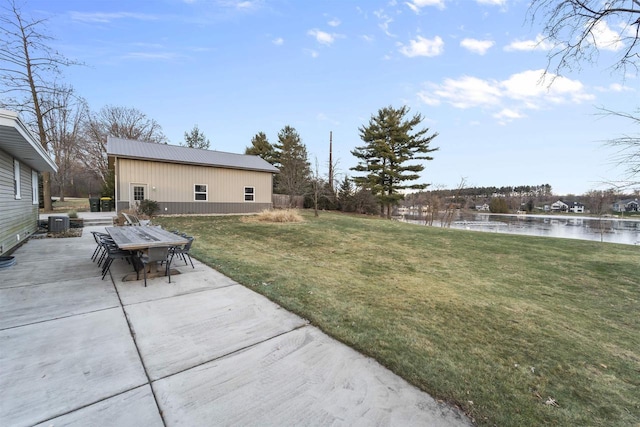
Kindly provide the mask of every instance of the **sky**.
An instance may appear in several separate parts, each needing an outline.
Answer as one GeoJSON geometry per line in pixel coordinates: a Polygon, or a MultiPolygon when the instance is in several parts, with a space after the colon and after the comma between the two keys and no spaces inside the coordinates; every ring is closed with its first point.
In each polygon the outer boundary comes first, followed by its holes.
{"type": "Polygon", "coordinates": [[[434,160],[426,162],[419,183],[431,184],[431,188],[456,188],[463,179],[467,186],[551,185],[555,195],[578,194],[611,186],[604,183],[620,180],[624,170],[615,162],[615,151],[605,141],[639,132],[631,121],[602,114],[602,109],[631,113],[638,109],[639,76],[614,72],[611,67],[621,52],[614,23],[601,29],[602,47],[595,63],[582,63],[578,69],[540,79],[547,65],[548,44],[541,39],[542,21],[531,21],[528,1],[520,0],[323,0],[26,0],[21,10],[32,18],[47,19],[46,32],[54,38],[49,43],[66,57],[85,64],[63,69],[65,78],[95,111],[108,105],[136,108],[158,122],[172,145],[184,141],[184,134],[197,125],[211,142],[211,149],[242,154],[254,135],[263,131],[271,143],[277,142],[277,133],[288,124],[296,129],[306,145],[312,167],[325,176],[328,169],[330,131],[333,139],[333,158],[341,179],[358,162],[350,151],[363,144],[359,131],[380,108],[406,106],[423,116],[421,127],[439,135],[432,142],[434,160]]]}

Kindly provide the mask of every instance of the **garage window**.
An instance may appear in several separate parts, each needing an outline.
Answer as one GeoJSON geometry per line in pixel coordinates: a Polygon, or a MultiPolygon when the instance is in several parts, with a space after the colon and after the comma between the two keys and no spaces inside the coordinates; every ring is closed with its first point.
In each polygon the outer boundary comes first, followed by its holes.
{"type": "Polygon", "coordinates": [[[253,201],[255,200],[254,195],[255,197],[255,188],[253,187],[244,187],[244,200],[247,201],[253,201]]]}
{"type": "Polygon", "coordinates": [[[198,184],[194,184],[194,199],[197,201],[206,201],[208,200],[207,189],[207,185],[198,184]]]}

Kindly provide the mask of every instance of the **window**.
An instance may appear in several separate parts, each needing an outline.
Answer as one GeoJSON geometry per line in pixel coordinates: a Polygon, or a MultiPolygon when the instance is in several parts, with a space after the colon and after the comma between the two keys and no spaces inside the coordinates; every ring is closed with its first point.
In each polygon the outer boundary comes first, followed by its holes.
{"type": "Polygon", "coordinates": [[[207,201],[207,185],[195,184],[194,187],[194,197],[196,201],[207,201]]]}
{"type": "Polygon", "coordinates": [[[15,199],[21,199],[21,191],[20,170],[20,164],[18,160],[14,159],[14,185],[15,199]]]}
{"type": "Polygon", "coordinates": [[[134,201],[138,201],[136,202],[143,201],[145,198],[145,190],[144,186],[134,186],[133,189],[133,193],[134,201]]]}
{"type": "Polygon", "coordinates": [[[38,172],[34,170],[32,172],[32,204],[36,205],[39,204],[39,187],[38,172]]]}
{"type": "Polygon", "coordinates": [[[254,187],[244,187],[244,200],[247,201],[254,201],[255,190],[254,187]]]}

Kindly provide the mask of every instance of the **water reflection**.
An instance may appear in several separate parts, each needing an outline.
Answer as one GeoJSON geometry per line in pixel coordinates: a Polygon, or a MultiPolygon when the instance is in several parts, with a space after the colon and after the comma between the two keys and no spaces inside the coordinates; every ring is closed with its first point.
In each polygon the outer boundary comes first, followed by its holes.
{"type": "MultiPolygon", "coordinates": [[[[595,218],[586,218],[537,215],[504,215],[481,213],[458,212],[451,223],[451,228],[500,233],[566,238],[589,240],[635,245],[640,243],[640,220],[624,220],[608,218],[599,219],[595,218]]],[[[405,221],[424,225],[425,221],[417,218],[403,217],[405,221]]],[[[441,222],[434,221],[433,226],[441,227],[441,222]]]]}

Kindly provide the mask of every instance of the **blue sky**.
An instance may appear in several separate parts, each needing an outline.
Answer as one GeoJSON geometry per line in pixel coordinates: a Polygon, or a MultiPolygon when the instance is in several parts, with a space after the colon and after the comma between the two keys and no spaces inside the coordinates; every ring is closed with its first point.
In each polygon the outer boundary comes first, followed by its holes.
{"type": "Polygon", "coordinates": [[[54,37],[53,46],[66,56],[87,65],[65,69],[66,79],[95,111],[106,105],[135,107],[159,122],[171,143],[178,144],[196,123],[217,150],[242,153],[257,132],[265,132],[272,144],[285,124],[296,128],[307,148],[312,165],[317,158],[321,173],[327,172],[330,130],[339,172],[350,174],[356,160],[349,152],[362,143],[358,131],[381,107],[407,105],[425,118],[423,125],[439,135],[432,144],[440,149],[426,165],[421,182],[453,189],[464,178],[468,186],[487,186],[551,184],[555,194],[580,193],[603,187],[602,182],[620,179],[622,169],[614,165],[612,149],[604,145],[604,141],[638,131],[627,120],[599,115],[598,107],[632,113],[638,106],[639,76],[615,73],[609,68],[621,52],[614,22],[600,32],[604,42],[597,64],[583,64],[580,71],[563,73],[551,86],[539,83],[542,70],[547,66],[547,44],[540,42],[541,23],[527,20],[528,2],[519,0],[437,0],[377,1],[243,0],[68,1],[28,0],[23,10],[35,18],[48,18],[47,31],[54,37]]]}

